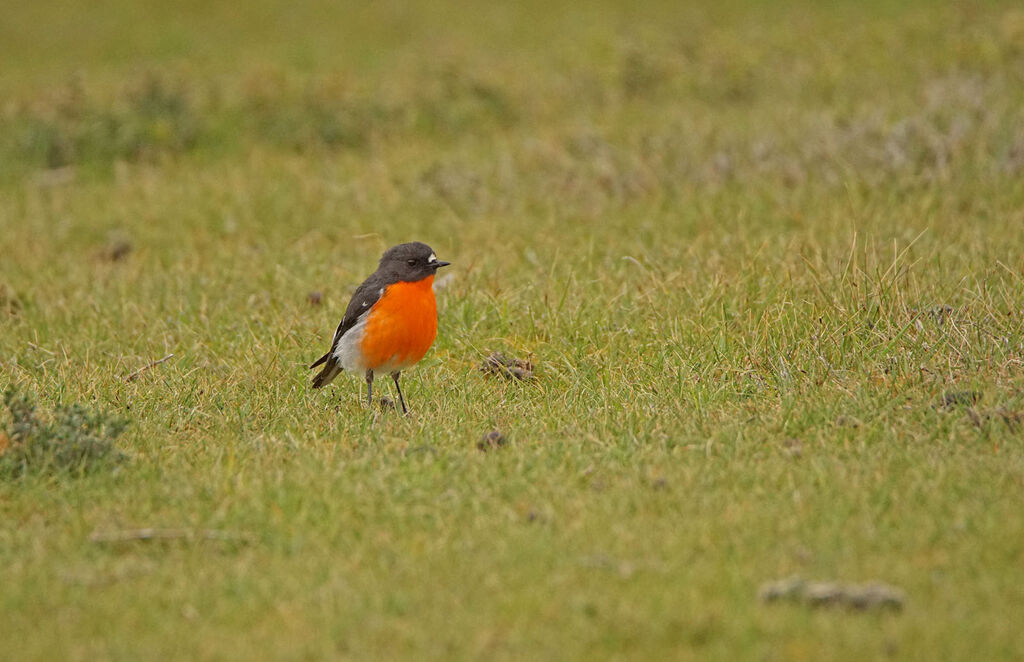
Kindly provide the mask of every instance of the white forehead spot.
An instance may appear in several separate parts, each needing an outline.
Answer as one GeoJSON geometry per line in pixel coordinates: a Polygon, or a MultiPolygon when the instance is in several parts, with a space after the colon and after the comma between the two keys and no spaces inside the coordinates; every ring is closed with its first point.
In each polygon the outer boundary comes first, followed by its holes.
{"type": "Polygon", "coordinates": [[[436,255],[433,253],[432,252],[428,259],[428,262],[436,262],[437,260],[436,255]]]}

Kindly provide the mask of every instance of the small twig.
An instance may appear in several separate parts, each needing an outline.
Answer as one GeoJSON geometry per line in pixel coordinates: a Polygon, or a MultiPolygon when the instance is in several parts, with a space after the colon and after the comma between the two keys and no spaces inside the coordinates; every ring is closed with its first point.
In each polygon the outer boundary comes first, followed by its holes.
{"type": "Polygon", "coordinates": [[[250,542],[255,538],[251,533],[243,532],[234,532],[211,529],[194,530],[190,529],[172,529],[143,528],[127,530],[102,532],[94,531],[90,536],[90,542],[101,544],[140,541],[167,540],[205,540],[250,542]]]}
{"type": "Polygon", "coordinates": [[[173,353],[158,360],[154,361],[147,365],[140,368],[126,377],[124,381],[129,382],[135,380],[140,374],[165,362],[175,357],[173,353]]]}
{"type": "Polygon", "coordinates": [[[43,347],[42,347],[31,342],[28,342],[27,345],[31,348],[45,353],[51,356],[56,356],[56,353],[43,347]]]}

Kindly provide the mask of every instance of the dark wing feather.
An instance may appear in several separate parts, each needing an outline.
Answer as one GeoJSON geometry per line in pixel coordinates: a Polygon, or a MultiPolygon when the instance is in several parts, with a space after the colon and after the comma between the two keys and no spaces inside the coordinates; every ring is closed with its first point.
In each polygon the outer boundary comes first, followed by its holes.
{"type": "Polygon", "coordinates": [[[336,374],[341,371],[341,367],[336,365],[333,356],[339,341],[357,322],[362,315],[367,311],[379,300],[382,290],[386,288],[389,283],[386,278],[375,272],[356,289],[347,307],[344,315],[335,332],[330,350],[310,366],[310,370],[324,363],[328,364],[314,380],[314,387],[318,388],[333,379],[336,374]]]}
{"type": "Polygon", "coordinates": [[[332,343],[331,352],[334,351],[341,337],[355,325],[360,317],[370,309],[379,299],[383,290],[389,284],[381,277],[374,273],[356,289],[346,309],[345,314],[336,330],[332,343]]]}

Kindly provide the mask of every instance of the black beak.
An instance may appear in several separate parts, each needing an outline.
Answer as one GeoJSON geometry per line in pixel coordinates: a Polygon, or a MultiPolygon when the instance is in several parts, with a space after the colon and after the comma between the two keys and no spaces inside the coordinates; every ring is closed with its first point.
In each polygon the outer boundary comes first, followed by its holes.
{"type": "Polygon", "coordinates": [[[441,267],[448,266],[452,263],[444,261],[443,261],[437,261],[433,263],[432,263],[435,269],[441,267]]]}

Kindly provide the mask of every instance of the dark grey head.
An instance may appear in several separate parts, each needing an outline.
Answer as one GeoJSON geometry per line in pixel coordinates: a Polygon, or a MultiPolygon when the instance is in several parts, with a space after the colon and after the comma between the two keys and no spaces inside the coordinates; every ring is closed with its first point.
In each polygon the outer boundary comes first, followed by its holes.
{"type": "Polygon", "coordinates": [[[449,265],[449,262],[439,261],[431,248],[422,242],[412,242],[397,245],[387,250],[382,256],[377,270],[392,280],[413,282],[421,280],[429,276],[433,276],[438,268],[449,265]]]}

